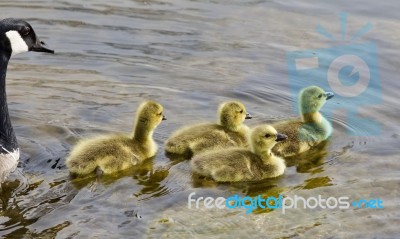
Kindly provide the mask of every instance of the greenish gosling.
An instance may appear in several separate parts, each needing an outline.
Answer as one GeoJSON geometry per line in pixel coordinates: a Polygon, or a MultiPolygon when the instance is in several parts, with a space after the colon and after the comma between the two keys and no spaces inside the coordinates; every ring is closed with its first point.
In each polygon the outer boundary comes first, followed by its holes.
{"type": "Polygon", "coordinates": [[[221,148],[240,146],[241,147],[248,147],[247,137],[248,139],[249,128],[245,125],[243,123],[245,119],[251,119],[251,115],[247,113],[243,104],[237,101],[227,102],[221,104],[218,111],[219,119],[219,124],[211,123],[200,124],[182,128],[173,134],[165,143],[165,151],[170,154],[183,155],[187,157],[197,154],[206,150],[221,148]]]}
{"type": "Polygon", "coordinates": [[[304,152],[324,141],[331,135],[333,130],[331,125],[319,111],[323,107],[324,103],[335,95],[330,92],[326,92],[318,86],[308,86],[300,91],[299,108],[301,119],[279,122],[272,125],[280,132],[288,136],[288,140],[282,143],[277,145],[273,148],[273,152],[278,155],[285,157],[296,155],[304,152]]]}
{"type": "Polygon", "coordinates": [[[272,147],[279,142],[287,139],[287,136],[279,133],[270,125],[261,125],[256,127],[252,130],[250,142],[251,144],[251,150],[236,147],[223,150],[216,150],[205,152],[194,157],[191,162],[191,166],[193,171],[203,176],[209,177],[218,182],[231,182],[252,181],[256,181],[279,176],[283,174],[286,167],[283,159],[274,155],[271,151],[272,147]]]}
{"type": "Polygon", "coordinates": [[[157,151],[157,145],[154,141],[152,136],[155,129],[162,120],[166,120],[163,114],[163,106],[156,102],[152,101],[146,101],[140,105],[137,111],[137,115],[134,128],[131,135],[120,134],[104,135],[89,139],[83,139],[75,146],[66,160],[66,165],[70,172],[80,175],[89,174],[95,171],[97,174],[102,173],[111,174],[129,168],[142,162],[146,159],[153,157],[157,151]]]}

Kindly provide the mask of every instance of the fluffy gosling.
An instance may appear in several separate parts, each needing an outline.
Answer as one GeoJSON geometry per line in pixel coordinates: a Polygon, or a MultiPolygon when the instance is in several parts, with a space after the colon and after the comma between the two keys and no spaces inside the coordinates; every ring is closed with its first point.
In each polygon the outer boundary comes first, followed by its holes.
{"type": "Polygon", "coordinates": [[[194,157],[191,162],[191,166],[193,171],[203,176],[209,177],[218,182],[230,182],[253,181],[276,177],[282,175],[286,167],[283,159],[274,155],[271,151],[272,147],[279,142],[287,139],[287,135],[279,134],[271,125],[261,125],[256,127],[252,130],[250,144],[251,142],[251,150],[240,148],[231,148],[223,150],[216,150],[205,152],[194,157]]]}
{"type": "Polygon", "coordinates": [[[249,128],[245,125],[243,123],[245,119],[252,119],[251,115],[247,113],[243,104],[236,101],[226,102],[221,104],[218,111],[219,119],[219,123],[209,123],[194,125],[182,128],[173,134],[165,143],[165,151],[170,154],[183,155],[189,157],[204,151],[218,148],[222,148],[238,146],[243,147],[248,147],[247,136],[248,138],[249,128]]]}
{"type": "Polygon", "coordinates": [[[89,139],[83,139],[75,146],[66,160],[66,165],[70,172],[80,175],[89,174],[95,171],[99,174],[104,173],[109,174],[129,168],[142,162],[146,159],[154,156],[157,151],[157,145],[153,139],[153,132],[162,120],[166,120],[163,114],[163,106],[156,102],[152,101],[147,101],[139,105],[133,131],[131,135],[120,134],[104,135],[89,139]]]}
{"type": "Polygon", "coordinates": [[[319,111],[322,108],[326,101],[332,98],[334,94],[330,92],[326,92],[318,86],[310,86],[301,90],[300,95],[299,108],[301,119],[279,122],[272,125],[280,132],[288,136],[288,140],[280,144],[278,144],[273,148],[273,152],[281,156],[287,157],[302,153],[317,145],[328,138],[332,133],[332,126],[319,111]]]}

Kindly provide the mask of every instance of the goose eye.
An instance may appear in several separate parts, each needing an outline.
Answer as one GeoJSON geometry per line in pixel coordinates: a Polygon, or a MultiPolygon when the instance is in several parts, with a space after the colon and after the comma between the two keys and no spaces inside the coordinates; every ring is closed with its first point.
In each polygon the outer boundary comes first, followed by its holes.
{"type": "Polygon", "coordinates": [[[24,36],[26,36],[30,33],[31,29],[28,27],[23,27],[20,33],[24,36]]]}
{"type": "Polygon", "coordinates": [[[319,94],[318,98],[321,98],[323,94],[319,94]]]}
{"type": "Polygon", "coordinates": [[[163,112],[162,112],[157,115],[160,115],[161,116],[163,112]]]}
{"type": "Polygon", "coordinates": [[[270,134],[266,134],[265,137],[267,138],[271,136],[270,134]]]}
{"type": "Polygon", "coordinates": [[[245,111],[241,110],[240,113],[243,113],[245,111]]]}

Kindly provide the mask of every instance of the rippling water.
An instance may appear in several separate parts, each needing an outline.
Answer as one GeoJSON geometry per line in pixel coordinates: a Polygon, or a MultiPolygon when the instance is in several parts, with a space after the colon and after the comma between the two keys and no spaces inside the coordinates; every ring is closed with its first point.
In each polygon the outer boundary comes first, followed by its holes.
{"type": "Polygon", "coordinates": [[[12,17],[24,18],[32,24],[40,37],[56,50],[56,55],[30,53],[16,56],[9,65],[7,84],[8,100],[14,127],[22,150],[21,165],[4,186],[1,194],[0,235],[5,238],[33,237],[84,238],[88,237],[115,238],[119,237],[182,238],[197,236],[218,238],[231,237],[242,238],[249,235],[256,238],[322,237],[327,238],[392,238],[398,236],[400,220],[399,199],[400,195],[399,130],[398,76],[399,32],[398,5],[396,1],[350,1],[322,2],[318,1],[281,3],[273,1],[183,1],[124,0],[114,1],[97,0],[87,1],[13,0],[0,2],[1,18],[12,17]],[[383,98],[381,104],[370,108],[362,114],[377,120],[382,126],[381,135],[372,137],[349,137],[346,131],[356,126],[348,123],[345,115],[338,113],[331,116],[335,130],[332,142],[323,149],[313,152],[291,164],[283,177],[262,182],[230,185],[213,183],[192,177],[188,162],[172,162],[164,156],[162,146],[157,156],[140,167],[117,175],[104,177],[98,184],[93,177],[77,179],[70,178],[64,164],[65,156],[77,140],[83,137],[105,132],[127,132],[131,130],[135,109],[143,99],[155,99],[165,106],[168,119],[159,126],[154,136],[160,147],[170,133],[184,124],[216,119],[215,112],[220,101],[234,98],[243,101],[255,118],[247,123],[251,125],[295,116],[291,108],[292,103],[287,72],[286,54],[291,51],[327,47],[327,41],[313,30],[320,24],[335,34],[339,34],[338,14],[343,11],[350,13],[348,31],[355,31],[366,22],[371,22],[375,28],[363,38],[376,42],[383,98]],[[319,195],[356,198],[382,198],[385,209],[312,210],[296,209],[283,214],[279,211],[260,211],[247,215],[241,210],[192,210],[187,208],[187,196],[192,192],[202,196],[259,195],[297,195],[307,197],[319,195]]]}

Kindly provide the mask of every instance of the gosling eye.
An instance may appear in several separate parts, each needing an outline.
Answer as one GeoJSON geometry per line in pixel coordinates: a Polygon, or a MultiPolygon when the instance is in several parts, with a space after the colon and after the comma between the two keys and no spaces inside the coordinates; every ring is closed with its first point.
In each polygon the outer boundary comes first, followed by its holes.
{"type": "Polygon", "coordinates": [[[320,98],[324,95],[322,93],[318,95],[318,98],[320,98]]]}
{"type": "Polygon", "coordinates": [[[242,110],[238,113],[243,113],[245,111],[242,110]]]}
{"type": "Polygon", "coordinates": [[[161,116],[163,112],[161,112],[157,114],[159,115],[160,116],[161,116]]]}
{"type": "Polygon", "coordinates": [[[270,134],[266,134],[265,137],[267,138],[271,136],[270,134]]]}

